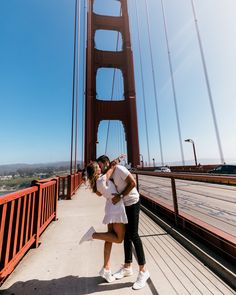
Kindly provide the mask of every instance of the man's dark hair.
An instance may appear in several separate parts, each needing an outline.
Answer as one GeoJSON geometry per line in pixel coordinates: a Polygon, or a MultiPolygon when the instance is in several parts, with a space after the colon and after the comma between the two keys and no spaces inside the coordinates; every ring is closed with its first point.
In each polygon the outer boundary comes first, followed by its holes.
{"type": "Polygon", "coordinates": [[[101,162],[104,163],[108,161],[110,162],[110,159],[105,155],[103,155],[96,159],[97,162],[101,162]]]}

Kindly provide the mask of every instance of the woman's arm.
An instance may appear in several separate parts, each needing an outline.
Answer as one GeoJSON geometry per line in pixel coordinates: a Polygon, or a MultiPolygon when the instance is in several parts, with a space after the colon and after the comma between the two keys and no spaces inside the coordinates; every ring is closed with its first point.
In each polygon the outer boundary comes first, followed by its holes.
{"type": "Polygon", "coordinates": [[[115,196],[112,194],[115,192],[111,190],[111,186],[108,186],[107,183],[106,174],[105,174],[101,176],[97,179],[96,185],[97,183],[97,191],[101,194],[107,199],[111,199],[115,196]]]}
{"type": "Polygon", "coordinates": [[[110,167],[105,174],[106,178],[106,180],[109,180],[111,177],[116,167],[117,163],[115,162],[111,162],[111,166],[110,167]]]}

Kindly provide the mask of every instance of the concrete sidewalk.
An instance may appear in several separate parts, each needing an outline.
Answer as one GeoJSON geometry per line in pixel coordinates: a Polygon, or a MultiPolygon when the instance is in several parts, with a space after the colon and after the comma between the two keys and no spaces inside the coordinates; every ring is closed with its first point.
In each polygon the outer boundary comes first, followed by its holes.
{"type": "MultiPolygon", "coordinates": [[[[140,218],[140,232],[145,248],[147,265],[152,277],[144,289],[137,291],[131,289],[138,273],[138,267],[135,258],[133,266],[136,272],[133,276],[108,284],[98,275],[103,263],[103,241],[97,241],[89,242],[79,245],[80,238],[92,224],[97,231],[105,231],[107,227],[102,224],[105,200],[102,196],[101,199],[91,192],[83,185],[71,201],[59,201],[58,212],[58,221],[52,223],[46,230],[41,238],[41,244],[39,248],[30,250],[0,289],[0,294],[29,295],[54,295],[111,294],[143,294],[147,295],[152,294],[168,295],[175,294],[227,294],[236,294],[230,288],[149,218],[142,212],[140,218]]],[[[123,259],[123,245],[113,245],[111,264],[113,272],[120,268],[123,259]]]]}

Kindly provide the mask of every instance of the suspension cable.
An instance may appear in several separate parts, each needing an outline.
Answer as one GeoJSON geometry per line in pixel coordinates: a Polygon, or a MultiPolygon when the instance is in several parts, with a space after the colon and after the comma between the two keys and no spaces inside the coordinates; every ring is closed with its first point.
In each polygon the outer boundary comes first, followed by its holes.
{"type": "Polygon", "coordinates": [[[80,61],[80,0],[79,2],[78,9],[77,28],[77,54],[76,73],[76,109],[75,111],[76,115],[75,134],[75,158],[74,167],[75,173],[77,170],[77,159],[78,141],[78,93],[79,89],[80,73],[80,67],[79,69],[80,61]]]}
{"type": "Polygon", "coordinates": [[[211,90],[208,73],[206,64],[205,57],[202,44],[198,22],[196,14],[196,10],[195,7],[194,2],[195,1],[191,0],[191,4],[194,18],[195,27],[197,35],[199,47],[201,55],[202,64],[203,66],[205,79],[207,87],[208,94],[213,120],[218,146],[220,157],[221,162],[223,165],[224,161],[224,157],[221,142],[218,126],[216,116],[213,99],[212,95],[211,90]]]}
{"type": "Polygon", "coordinates": [[[150,155],[149,142],[149,138],[147,124],[146,104],[145,94],[144,85],[143,68],[141,53],[140,33],[140,25],[137,8],[137,1],[135,0],[135,10],[137,23],[138,33],[138,40],[139,56],[141,72],[142,90],[143,97],[144,111],[145,122],[146,136],[147,145],[148,157],[148,165],[150,165],[150,155]]]}
{"type": "Polygon", "coordinates": [[[74,124],[74,112],[75,96],[74,91],[75,93],[75,76],[76,52],[76,29],[77,11],[77,0],[75,0],[75,7],[74,24],[74,46],[73,69],[73,74],[72,91],[72,114],[71,131],[71,151],[70,168],[70,174],[72,174],[73,166],[72,168],[73,154],[73,148],[74,124]]]}
{"type": "MultiPolygon", "coordinates": [[[[107,154],[108,145],[108,141],[110,128],[110,120],[108,121],[107,132],[106,139],[105,150],[105,154],[107,154]]],[[[115,79],[116,69],[114,69],[113,73],[112,86],[111,97],[111,101],[113,100],[114,90],[115,79]]],[[[119,31],[117,34],[116,49],[115,51],[117,52],[118,51],[119,41],[119,31]]],[[[120,9],[120,15],[121,17],[122,10],[122,6],[120,9]]]]}
{"type": "Polygon", "coordinates": [[[159,111],[157,94],[156,81],[155,73],[154,69],[153,54],[151,43],[150,24],[150,16],[148,7],[147,2],[147,0],[145,0],[145,5],[147,18],[148,32],[149,46],[151,59],[152,71],[153,83],[155,99],[155,105],[157,121],[158,130],[159,142],[160,147],[161,159],[162,166],[164,165],[163,156],[162,142],[161,135],[161,129],[159,115],[159,111]]]}
{"type": "MultiPolygon", "coordinates": [[[[124,130],[122,121],[120,121],[120,125],[119,123],[121,134],[121,154],[126,154],[127,152],[126,150],[125,152],[124,136],[123,137],[124,130]]],[[[121,75],[117,78],[119,78],[118,84],[119,88],[118,86],[119,90],[118,93],[119,93],[124,96],[124,90],[123,83],[124,85],[121,75]]]]}
{"type": "Polygon", "coordinates": [[[175,86],[173,71],[172,65],[170,48],[169,44],[167,31],[166,18],[164,9],[163,0],[161,0],[162,11],[163,17],[164,26],[166,43],[168,52],[168,58],[169,66],[171,77],[171,81],[173,94],[175,109],[177,123],[179,140],[180,148],[181,150],[182,164],[185,165],[184,155],[183,150],[183,146],[181,132],[179,116],[178,109],[176,93],[175,86]]]}
{"type": "Polygon", "coordinates": [[[86,90],[86,78],[85,80],[86,74],[86,39],[87,33],[86,35],[87,29],[87,21],[86,23],[87,15],[87,11],[86,0],[84,0],[84,20],[83,39],[83,45],[84,43],[83,50],[83,84],[82,103],[82,146],[81,153],[82,153],[81,157],[83,165],[82,165],[84,169],[84,145],[85,141],[84,137],[85,125],[85,119],[84,121],[85,115],[85,108],[86,90]]]}

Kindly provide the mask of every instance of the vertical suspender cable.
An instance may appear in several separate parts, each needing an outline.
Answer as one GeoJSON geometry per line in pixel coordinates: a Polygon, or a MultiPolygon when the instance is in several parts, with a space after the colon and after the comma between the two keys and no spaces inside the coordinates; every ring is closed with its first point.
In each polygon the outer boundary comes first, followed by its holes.
{"type": "Polygon", "coordinates": [[[174,79],[172,64],[171,60],[169,43],[168,39],[167,30],[166,20],[165,13],[164,9],[163,0],[161,0],[162,11],[163,17],[164,26],[166,43],[167,45],[168,55],[168,59],[170,71],[171,77],[172,88],[174,100],[175,110],[177,123],[179,139],[180,148],[181,150],[182,164],[185,165],[184,155],[183,150],[182,136],[181,135],[180,122],[179,118],[177,102],[176,93],[174,79]]]}
{"type": "Polygon", "coordinates": [[[141,71],[142,89],[144,108],[145,123],[146,133],[147,146],[148,156],[148,163],[149,167],[151,163],[150,161],[150,157],[149,140],[148,132],[147,123],[146,106],[144,86],[143,68],[142,61],[141,52],[140,35],[140,25],[137,8],[137,1],[135,0],[135,10],[137,22],[138,34],[139,55],[141,71]]]}
{"type": "MultiPolygon", "coordinates": [[[[121,142],[121,154],[126,154],[127,152],[125,150],[124,145],[124,141],[123,132],[124,134],[123,122],[120,121],[119,127],[120,126],[121,142]]],[[[123,81],[121,76],[119,76],[118,86],[119,90],[118,93],[119,93],[124,96],[124,92],[123,81]]]]}
{"type": "MultiPolygon", "coordinates": [[[[110,127],[110,119],[108,122],[107,133],[106,138],[105,153],[106,155],[107,153],[108,146],[108,142],[110,127]]],[[[111,100],[113,100],[114,90],[115,78],[116,70],[115,68],[113,72],[112,87],[111,96],[111,100]]],[[[116,48],[116,52],[118,51],[119,41],[119,31],[117,35],[116,48]]],[[[122,8],[120,10],[120,15],[121,17],[122,8]]]]}
{"type": "Polygon", "coordinates": [[[77,54],[76,73],[76,108],[75,112],[76,116],[75,131],[75,154],[74,167],[75,173],[77,170],[77,159],[78,141],[78,93],[79,89],[80,73],[80,0],[79,0],[78,11],[77,10],[78,15],[77,20],[77,28],[78,32],[77,37],[77,54]]]}
{"type": "MultiPolygon", "coordinates": [[[[108,122],[107,133],[106,138],[105,153],[106,155],[107,153],[108,146],[108,142],[110,127],[110,119],[108,122]]],[[[115,79],[116,70],[115,68],[113,74],[112,89],[111,96],[111,100],[113,100],[114,91],[114,87],[115,79]]],[[[119,37],[119,34],[118,35],[119,37]]]]}
{"type": "Polygon", "coordinates": [[[71,151],[70,168],[70,174],[72,174],[73,170],[72,164],[73,158],[73,148],[74,124],[74,109],[75,99],[74,95],[75,87],[75,73],[76,55],[76,28],[77,10],[77,0],[75,0],[75,7],[74,24],[74,49],[73,66],[73,74],[72,91],[72,114],[71,131],[71,151]]]}
{"type": "MultiPolygon", "coordinates": [[[[107,128],[106,141],[105,150],[105,154],[107,154],[108,144],[109,135],[110,129],[110,121],[109,119],[107,128]]],[[[113,100],[114,90],[115,76],[116,70],[115,68],[113,74],[112,89],[111,96],[111,100],[113,100]]]]}
{"type": "Polygon", "coordinates": [[[86,22],[87,16],[87,12],[86,1],[88,0],[84,0],[84,19],[83,38],[83,45],[84,43],[83,50],[83,84],[82,103],[82,146],[81,153],[82,153],[81,157],[83,165],[83,169],[84,167],[84,145],[85,139],[84,141],[85,119],[84,121],[85,115],[85,108],[86,90],[86,78],[85,80],[86,74],[86,55],[87,37],[86,39],[87,33],[87,20],[86,22]]]}
{"type": "Polygon", "coordinates": [[[217,122],[214,105],[211,90],[210,85],[207,68],[205,58],[202,44],[199,27],[198,24],[194,2],[195,1],[191,0],[191,2],[193,13],[196,31],[201,55],[202,63],[204,71],[204,74],[206,82],[209,100],[215,129],[217,140],[220,157],[221,162],[222,164],[224,163],[224,159],[221,142],[219,131],[218,127],[217,122]]]}
{"type": "MultiPolygon", "coordinates": [[[[125,152],[123,147],[124,143],[123,140],[124,142],[123,131],[124,133],[123,126],[123,122],[121,121],[119,121],[118,127],[119,125],[120,139],[120,154],[126,154],[126,152],[125,152]]],[[[118,78],[117,85],[117,89],[118,97],[122,97],[123,96],[124,98],[124,90],[123,83],[121,75],[120,75],[116,78],[118,78]]]]}
{"type": "Polygon", "coordinates": [[[162,141],[161,136],[161,132],[159,114],[158,101],[157,97],[156,80],[154,68],[153,55],[153,53],[151,43],[150,25],[150,21],[149,11],[147,3],[147,0],[145,0],[146,13],[147,17],[148,32],[149,46],[151,59],[152,71],[153,82],[155,99],[155,104],[157,120],[158,132],[160,149],[161,157],[161,161],[162,165],[164,165],[163,156],[162,141]]]}

